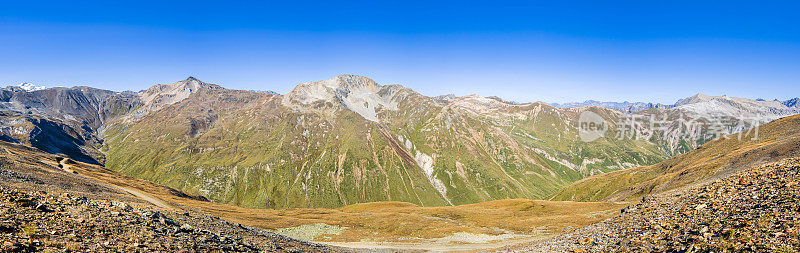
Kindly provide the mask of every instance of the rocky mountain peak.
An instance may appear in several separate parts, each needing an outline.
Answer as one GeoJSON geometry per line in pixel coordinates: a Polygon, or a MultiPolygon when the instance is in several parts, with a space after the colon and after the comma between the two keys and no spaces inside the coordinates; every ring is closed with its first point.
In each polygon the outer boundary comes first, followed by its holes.
{"type": "Polygon", "coordinates": [[[359,114],[368,120],[378,122],[377,111],[381,109],[397,110],[397,102],[392,100],[395,94],[400,89],[380,85],[373,80],[364,76],[350,75],[340,75],[327,80],[300,84],[285,96],[282,101],[284,105],[290,107],[300,110],[309,110],[308,105],[318,102],[328,102],[342,106],[359,114]],[[387,88],[385,92],[381,91],[387,88]]]}
{"type": "Polygon", "coordinates": [[[181,81],[169,84],[158,84],[140,92],[141,99],[144,102],[146,111],[156,110],[164,106],[176,103],[188,98],[192,94],[204,90],[210,90],[223,89],[220,86],[203,82],[191,76],[186,79],[181,81]]]}
{"type": "Polygon", "coordinates": [[[675,105],[677,106],[690,104],[708,101],[714,98],[714,96],[710,96],[702,93],[698,93],[690,97],[678,100],[675,105]]]}
{"type": "Polygon", "coordinates": [[[798,97],[791,99],[782,102],[783,104],[790,108],[800,108],[800,105],[797,103],[800,102],[800,98],[796,98],[798,97]]]}
{"type": "Polygon", "coordinates": [[[453,100],[457,98],[454,94],[448,94],[446,95],[442,95],[435,97],[434,96],[434,101],[436,101],[440,103],[446,104],[453,100]]]}
{"type": "Polygon", "coordinates": [[[333,93],[338,93],[347,94],[355,92],[356,93],[377,93],[382,86],[378,84],[373,80],[366,77],[354,75],[340,75],[330,79],[314,82],[302,83],[296,86],[292,91],[287,94],[296,98],[305,104],[320,100],[329,100],[335,97],[333,93]]]}
{"type": "Polygon", "coordinates": [[[365,91],[376,92],[382,87],[373,80],[364,76],[350,75],[340,75],[326,81],[328,84],[332,84],[338,87],[348,91],[365,90],[365,91]]]}
{"type": "Polygon", "coordinates": [[[470,94],[472,95],[467,95],[462,97],[456,98],[456,99],[472,103],[479,104],[491,105],[492,104],[499,104],[514,105],[514,103],[512,102],[507,101],[495,96],[486,97],[475,94],[470,94]]]}
{"type": "Polygon", "coordinates": [[[177,82],[169,84],[159,84],[155,85],[141,93],[146,94],[151,94],[168,92],[172,92],[187,91],[190,93],[203,89],[219,89],[223,88],[217,85],[206,83],[194,77],[190,76],[187,79],[177,82]]]}

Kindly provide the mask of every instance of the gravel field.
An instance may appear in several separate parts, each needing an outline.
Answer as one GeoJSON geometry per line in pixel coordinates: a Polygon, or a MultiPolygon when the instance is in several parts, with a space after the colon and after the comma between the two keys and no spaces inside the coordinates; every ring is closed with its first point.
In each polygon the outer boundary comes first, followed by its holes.
{"type": "Polygon", "coordinates": [[[757,167],[708,184],[697,186],[679,193],[665,194],[645,198],[641,203],[629,206],[618,216],[558,237],[525,245],[507,248],[501,251],[567,252],[699,252],[750,251],[797,252],[800,248],[800,192],[800,157],[757,167]]]}

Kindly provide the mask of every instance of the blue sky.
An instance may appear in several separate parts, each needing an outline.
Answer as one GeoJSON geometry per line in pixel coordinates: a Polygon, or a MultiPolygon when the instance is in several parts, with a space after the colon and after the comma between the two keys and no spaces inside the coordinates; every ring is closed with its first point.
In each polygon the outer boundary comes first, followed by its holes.
{"type": "Polygon", "coordinates": [[[29,82],[49,86],[85,85],[114,90],[142,90],[154,84],[179,81],[190,75],[228,88],[270,90],[285,93],[301,82],[323,80],[339,74],[363,74],[383,84],[399,83],[430,96],[444,94],[497,96],[516,101],[570,102],[590,99],[610,101],[649,101],[667,103],[697,93],[783,100],[800,94],[800,4],[777,1],[583,1],[463,1],[441,2],[390,1],[341,2],[329,1],[236,2],[172,1],[168,3],[143,1],[129,2],[4,1],[0,13],[0,86],[29,82]]]}

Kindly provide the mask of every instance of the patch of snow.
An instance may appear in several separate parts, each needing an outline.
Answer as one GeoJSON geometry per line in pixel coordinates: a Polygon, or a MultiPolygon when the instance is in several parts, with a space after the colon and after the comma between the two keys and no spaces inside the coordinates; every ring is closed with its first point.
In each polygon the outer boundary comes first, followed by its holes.
{"type": "Polygon", "coordinates": [[[20,84],[18,87],[26,91],[27,92],[37,91],[46,89],[46,87],[44,86],[40,86],[25,82],[25,83],[20,84]]]}

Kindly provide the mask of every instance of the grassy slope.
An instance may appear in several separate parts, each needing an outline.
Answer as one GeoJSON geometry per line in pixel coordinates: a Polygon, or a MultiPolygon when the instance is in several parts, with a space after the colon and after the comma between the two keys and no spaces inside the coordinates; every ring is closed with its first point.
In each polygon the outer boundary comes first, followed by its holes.
{"type": "MultiPolygon", "coordinates": [[[[329,103],[311,104],[312,111],[297,112],[281,106],[279,96],[232,90],[213,90],[194,94],[188,99],[150,114],[135,122],[114,124],[106,130],[107,165],[110,169],[196,194],[200,194],[220,202],[255,208],[323,207],[329,208],[374,201],[402,201],[426,206],[459,205],[506,198],[540,198],[548,196],[561,187],[592,174],[610,171],[609,167],[623,164],[653,164],[665,158],[664,152],[651,143],[642,141],[617,141],[610,138],[586,144],[579,141],[574,126],[579,111],[557,109],[540,103],[528,105],[502,107],[499,113],[475,114],[458,107],[444,107],[410,90],[401,91],[402,100],[397,111],[382,111],[383,125],[368,121],[352,111],[342,110],[327,114],[337,107],[329,103]],[[444,197],[413,159],[419,153],[433,157],[433,175],[447,189],[444,197]],[[580,166],[586,160],[598,159],[602,161],[580,168],[570,168],[552,159],[565,161],[580,166]],[[403,140],[411,143],[410,149],[403,140]]],[[[590,108],[611,119],[616,116],[610,109],[590,108]]]]}
{"type": "MultiPolygon", "coordinates": [[[[69,161],[69,173],[61,172],[55,155],[47,154],[31,148],[0,141],[0,166],[30,166],[29,173],[39,173],[46,177],[55,176],[59,179],[38,182],[43,185],[87,193],[104,194],[111,200],[131,201],[134,196],[118,192],[114,186],[130,189],[165,202],[173,209],[182,209],[192,212],[200,210],[244,225],[269,229],[287,228],[322,223],[347,228],[342,234],[320,236],[317,240],[358,242],[363,239],[378,241],[414,241],[407,238],[435,239],[461,232],[492,235],[505,233],[526,234],[543,236],[557,234],[567,227],[577,228],[596,222],[616,214],[624,205],[611,203],[559,202],[517,199],[501,200],[466,205],[438,207],[422,207],[411,203],[391,201],[356,204],[335,209],[313,208],[273,209],[250,209],[232,205],[203,201],[170,188],[135,178],[95,165],[69,161]],[[74,178],[69,181],[62,177],[74,178]]],[[[142,206],[147,202],[140,200],[142,206]]]]}
{"type": "Polygon", "coordinates": [[[721,177],[752,166],[768,162],[773,162],[784,158],[797,156],[800,152],[800,115],[796,115],[777,120],[759,127],[757,140],[753,140],[755,132],[743,132],[742,139],[736,134],[706,143],[697,149],[687,153],[679,155],[654,165],[627,169],[590,177],[577,182],[557,192],[551,199],[558,200],[590,201],[607,200],[631,200],[652,193],[662,192],[721,177]]]}
{"type": "Polygon", "coordinates": [[[332,207],[373,200],[390,200],[407,201],[429,205],[442,205],[446,203],[441,196],[426,193],[435,192],[419,169],[412,168],[391,150],[378,132],[378,127],[352,118],[361,117],[351,112],[341,112],[335,120],[337,126],[318,115],[290,112],[277,105],[278,100],[269,94],[254,98],[247,92],[220,91],[215,94],[204,94],[215,98],[196,97],[201,103],[186,101],[169,107],[131,126],[121,125],[108,130],[109,167],[131,175],[209,196],[216,200],[244,206],[280,208],[293,207],[332,207]],[[217,122],[198,137],[186,136],[190,119],[202,114],[204,108],[216,108],[217,122]],[[241,107],[249,104],[262,106],[241,107]],[[237,100],[234,104],[224,100],[237,100]],[[126,131],[129,126],[136,131],[126,131]],[[243,96],[249,99],[239,101],[243,96]]]}

